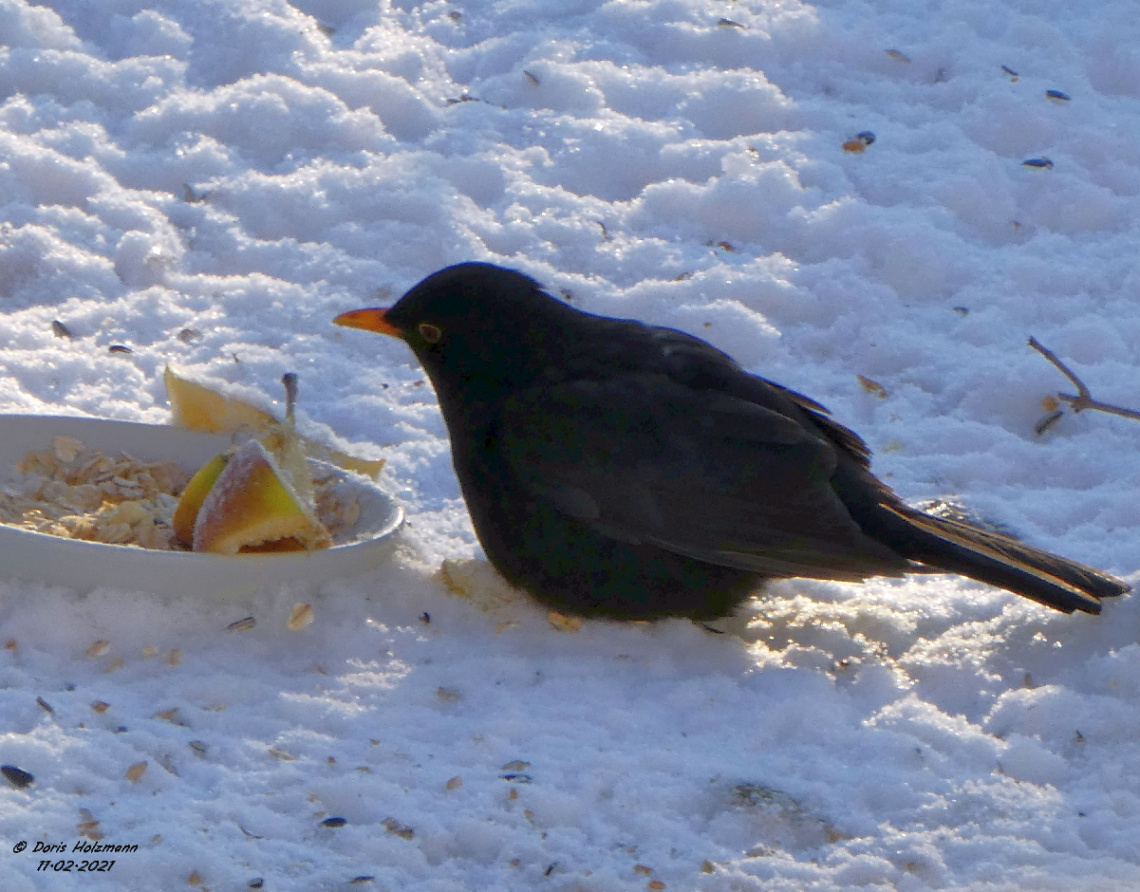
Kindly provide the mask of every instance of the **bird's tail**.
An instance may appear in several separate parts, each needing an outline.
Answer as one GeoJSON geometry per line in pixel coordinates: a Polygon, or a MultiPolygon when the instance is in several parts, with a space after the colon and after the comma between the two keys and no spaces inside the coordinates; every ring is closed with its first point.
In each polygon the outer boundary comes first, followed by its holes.
{"type": "Polygon", "coordinates": [[[1130,590],[1130,585],[1092,568],[1033,547],[1007,536],[960,521],[928,515],[899,504],[880,504],[859,519],[863,529],[905,557],[933,568],[966,576],[1019,594],[1066,613],[1076,610],[1096,615],[1101,609],[1100,598],[1120,595],[1130,590]]]}

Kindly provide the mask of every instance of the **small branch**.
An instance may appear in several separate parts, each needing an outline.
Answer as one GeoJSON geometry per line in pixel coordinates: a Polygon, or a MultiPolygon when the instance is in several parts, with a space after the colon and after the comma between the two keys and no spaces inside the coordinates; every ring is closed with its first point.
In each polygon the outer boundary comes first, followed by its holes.
{"type": "Polygon", "coordinates": [[[1097,410],[1127,418],[1140,421],[1140,412],[1102,402],[1093,398],[1089,389],[1054,353],[1031,336],[1028,345],[1039,352],[1071,381],[1078,391],[1077,395],[1057,393],[1058,398],[1066,402],[1075,413],[1088,409],[1097,410]]]}
{"type": "MultiPolygon", "coordinates": [[[[1037,341],[1035,337],[1031,336],[1028,342],[1029,346],[1035,349],[1039,352],[1056,367],[1077,387],[1079,396],[1075,397],[1064,397],[1067,401],[1091,402],[1091,393],[1085,384],[1050,350],[1037,341]]],[[[1074,411],[1080,411],[1079,407],[1074,411]]]]}

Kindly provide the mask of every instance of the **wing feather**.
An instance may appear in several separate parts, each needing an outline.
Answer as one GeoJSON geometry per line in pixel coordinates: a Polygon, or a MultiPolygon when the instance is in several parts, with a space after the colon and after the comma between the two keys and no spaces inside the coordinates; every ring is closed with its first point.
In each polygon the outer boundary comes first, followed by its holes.
{"type": "Polygon", "coordinates": [[[600,381],[578,380],[531,388],[507,400],[496,436],[512,474],[537,499],[613,538],[631,542],[645,542],[704,561],[777,576],[820,576],[852,579],[906,569],[907,561],[862,533],[830,485],[837,463],[837,446],[822,432],[774,409],[719,392],[698,391],[659,373],[632,373],[600,381]]]}

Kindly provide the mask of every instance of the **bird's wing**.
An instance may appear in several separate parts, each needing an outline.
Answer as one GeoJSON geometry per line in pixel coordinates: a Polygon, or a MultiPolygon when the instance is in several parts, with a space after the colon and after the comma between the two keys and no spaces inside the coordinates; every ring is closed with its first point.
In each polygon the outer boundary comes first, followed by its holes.
{"type": "Polygon", "coordinates": [[[825,436],[796,418],[733,396],[686,387],[663,374],[627,374],[604,380],[576,380],[524,390],[507,400],[493,435],[512,475],[538,500],[608,536],[624,541],[649,543],[696,559],[775,576],[808,576],[855,579],[904,569],[906,561],[860,531],[829,483],[837,463],[837,449],[825,436]]]}
{"type": "Polygon", "coordinates": [[[791,404],[807,415],[823,435],[866,468],[870,466],[870,450],[858,435],[832,418],[827,408],[809,397],[771,381],[745,372],[731,357],[706,342],[683,331],[658,327],[645,327],[663,367],[674,381],[699,389],[712,388],[785,414],[791,404]]]}

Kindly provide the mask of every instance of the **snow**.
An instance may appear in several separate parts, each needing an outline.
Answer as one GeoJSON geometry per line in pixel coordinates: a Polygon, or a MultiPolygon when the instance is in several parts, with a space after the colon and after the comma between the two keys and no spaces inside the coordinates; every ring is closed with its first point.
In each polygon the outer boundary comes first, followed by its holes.
{"type": "MultiPolygon", "coordinates": [[[[1034,335],[1107,402],[1135,406],[1140,361],[1140,28],[1133,3],[1103,0],[1095,14],[1062,0],[0,0],[0,412],[87,414],[165,424],[166,363],[236,394],[274,401],[286,371],[300,375],[299,422],[306,434],[387,461],[382,480],[410,517],[393,561],[367,576],[232,600],[0,581],[0,762],[33,773],[25,789],[0,781],[4,890],[670,890],[1140,889],[1140,609],[1134,596],[1108,604],[1099,618],[1052,613],[1003,592],[945,575],[863,584],[787,581],[769,586],[721,635],[682,620],[638,625],[588,621],[575,633],[519,598],[481,605],[456,595],[440,580],[442,560],[481,557],[450,464],[445,428],[411,352],[398,342],[331,326],[347,308],[389,303],[428,272],[474,258],[526,270],[578,307],[691,331],[733,354],[746,367],[826,403],[874,448],[876,471],[908,500],[951,499],[1028,540],[1138,582],[1140,426],[1101,412],[1068,413],[1042,436],[1043,399],[1072,385],[1026,343],[1034,335]],[[38,868],[35,844],[64,842],[77,864],[82,858],[115,858],[109,873],[67,874],[38,868]],[[105,842],[139,849],[112,855],[72,855],[83,825],[95,820],[105,842]],[[299,632],[287,620],[297,603],[311,603],[315,621],[299,632]],[[860,154],[841,148],[860,132],[876,139],[860,154]]],[[[493,576],[480,563],[459,565],[486,591],[493,576]]]]}

